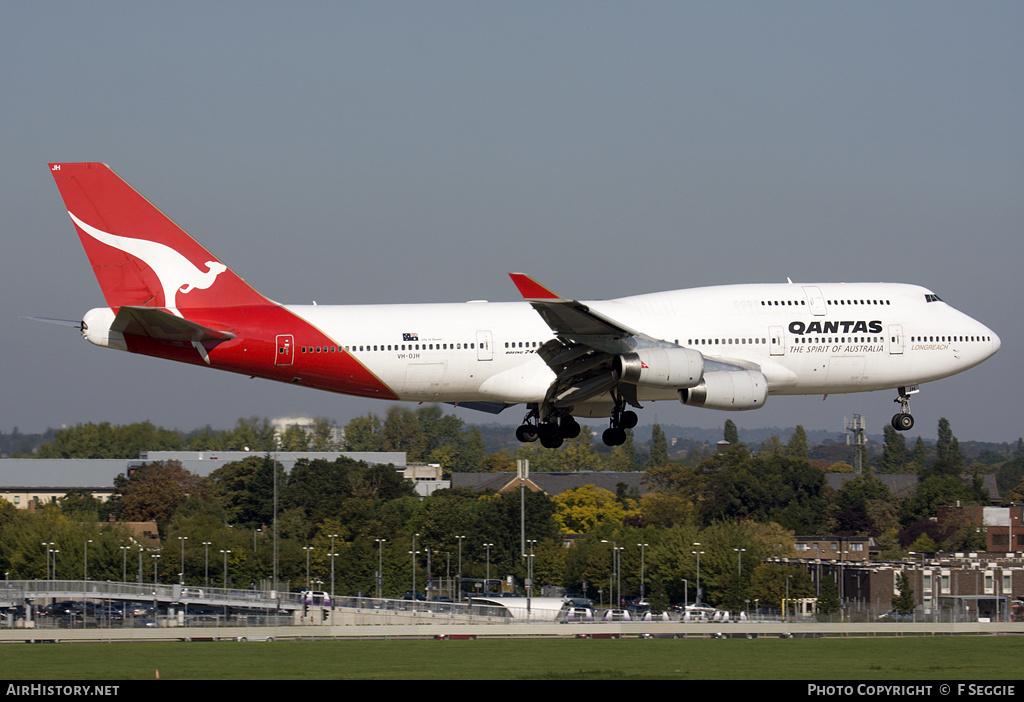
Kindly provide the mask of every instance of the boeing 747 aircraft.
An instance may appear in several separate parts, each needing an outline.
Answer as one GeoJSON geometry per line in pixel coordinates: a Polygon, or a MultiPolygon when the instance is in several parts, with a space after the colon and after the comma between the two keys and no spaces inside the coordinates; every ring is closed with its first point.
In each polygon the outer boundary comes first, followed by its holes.
{"type": "Polygon", "coordinates": [[[666,399],[708,409],[749,410],[761,407],[770,395],[804,395],[897,389],[894,428],[906,431],[914,425],[908,401],[921,384],[956,374],[983,362],[1000,348],[1000,338],[983,324],[949,306],[930,290],[916,285],[885,283],[747,284],[696,288],[593,301],[565,298],[521,272],[510,275],[523,301],[373,305],[282,305],[257,292],[102,163],[52,163],[49,167],[105,297],[106,305],[86,312],[80,326],[84,337],[95,345],[334,392],[393,401],[444,402],[495,413],[517,404],[527,407],[517,438],[555,448],[581,432],[576,417],[609,417],[604,443],[620,445],[643,404],[666,399]]]}

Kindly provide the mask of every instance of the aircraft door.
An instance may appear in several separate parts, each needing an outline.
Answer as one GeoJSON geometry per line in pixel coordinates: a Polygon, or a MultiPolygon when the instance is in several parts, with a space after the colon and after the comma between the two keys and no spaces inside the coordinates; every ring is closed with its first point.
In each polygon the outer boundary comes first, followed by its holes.
{"type": "Polygon", "coordinates": [[[276,335],[276,342],[275,366],[289,366],[293,365],[294,359],[294,337],[290,334],[284,335],[276,335]]]}
{"type": "Polygon", "coordinates": [[[891,355],[898,355],[904,353],[904,338],[902,325],[898,324],[891,324],[889,327],[889,347],[891,355]]]}
{"type": "Polygon", "coordinates": [[[493,349],[492,332],[484,330],[478,330],[476,334],[477,340],[477,357],[479,361],[489,361],[493,360],[493,349]]]}
{"type": "Polygon", "coordinates": [[[785,353],[785,342],[783,328],[780,326],[771,326],[769,329],[769,347],[771,356],[783,356],[785,353]]]}
{"type": "Polygon", "coordinates": [[[826,302],[819,288],[815,286],[804,286],[803,289],[805,294],[808,307],[814,316],[824,316],[827,312],[826,302]]]}

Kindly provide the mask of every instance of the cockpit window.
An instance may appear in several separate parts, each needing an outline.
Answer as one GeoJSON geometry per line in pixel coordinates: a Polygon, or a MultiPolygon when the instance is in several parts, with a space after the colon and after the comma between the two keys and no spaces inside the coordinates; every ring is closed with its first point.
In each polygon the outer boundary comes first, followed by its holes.
{"type": "Polygon", "coordinates": [[[934,294],[929,293],[925,295],[926,302],[937,302],[942,301],[940,297],[934,294]]]}

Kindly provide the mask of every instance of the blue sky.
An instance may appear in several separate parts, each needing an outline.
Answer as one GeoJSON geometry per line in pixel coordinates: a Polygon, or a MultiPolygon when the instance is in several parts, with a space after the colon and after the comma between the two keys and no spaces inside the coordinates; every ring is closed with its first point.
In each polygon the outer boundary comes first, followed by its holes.
{"type": "MultiPolygon", "coordinates": [[[[69,329],[20,320],[19,315],[77,318],[103,301],[47,170],[47,161],[102,160],[262,292],[282,302],[346,303],[517,299],[507,271],[523,270],[570,297],[601,298],[716,283],[881,280],[923,284],[1000,334],[1004,348],[980,368],[924,387],[913,403],[918,433],[932,437],[939,417],[947,417],[960,438],[1010,442],[1021,435],[1021,274],[1024,247],[1024,6],[1018,2],[775,2],[435,2],[59,2],[7,4],[1,29],[3,157],[0,173],[0,311],[7,330],[0,355],[0,430],[32,431],[78,422],[150,420],[166,427],[230,426],[241,416],[319,415],[342,421],[387,406],[92,348],[69,329]]],[[[646,408],[640,421],[702,426],[794,426],[842,430],[843,418],[862,413],[875,434],[894,412],[894,391],[823,398],[771,398],[763,411],[728,415],[663,402],[646,408]]],[[[467,421],[490,421],[490,416],[458,411],[467,421]]],[[[521,419],[515,408],[500,419],[521,419]]]]}

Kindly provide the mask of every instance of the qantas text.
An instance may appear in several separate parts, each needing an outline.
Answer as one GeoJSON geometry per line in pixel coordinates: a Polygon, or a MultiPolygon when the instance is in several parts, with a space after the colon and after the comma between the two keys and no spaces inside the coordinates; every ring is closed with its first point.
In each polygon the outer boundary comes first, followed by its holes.
{"type": "Polygon", "coordinates": [[[882,332],[883,324],[879,319],[871,321],[813,321],[809,323],[798,321],[791,322],[788,328],[789,332],[796,335],[811,334],[852,334],[865,333],[878,334],[882,332]]]}

